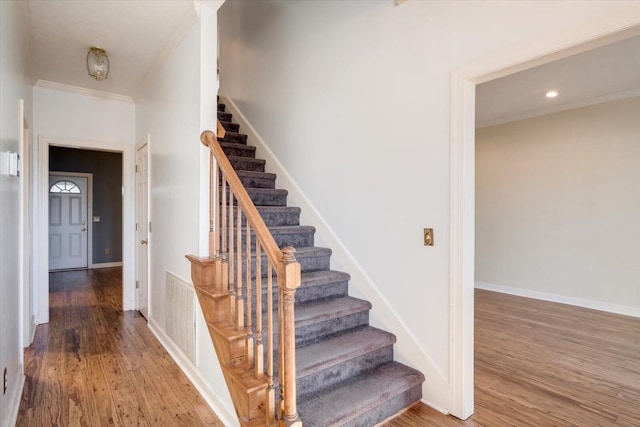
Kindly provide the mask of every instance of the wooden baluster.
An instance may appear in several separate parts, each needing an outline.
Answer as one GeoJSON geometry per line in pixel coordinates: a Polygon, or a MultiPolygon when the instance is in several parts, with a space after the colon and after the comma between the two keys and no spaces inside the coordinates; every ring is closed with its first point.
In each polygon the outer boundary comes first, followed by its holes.
{"type": "MultiPolygon", "coordinates": [[[[241,331],[244,327],[244,311],[245,309],[243,293],[242,263],[242,234],[240,226],[241,222],[239,220],[237,225],[239,228],[236,233],[237,255],[237,273],[236,271],[237,277],[236,279],[237,283],[237,292],[238,296],[237,300],[236,317],[236,327],[241,331]]],[[[240,207],[238,204],[238,211],[240,211],[240,207]]]]}
{"type": "Polygon", "coordinates": [[[234,277],[234,219],[233,210],[234,194],[230,191],[229,195],[228,212],[228,228],[222,232],[228,233],[228,250],[229,254],[228,258],[229,266],[229,283],[231,288],[236,286],[237,281],[234,277]]]}
{"type": "Polygon", "coordinates": [[[295,342],[295,317],[294,312],[295,294],[297,289],[300,285],[300,265],[295,258],[295,249],[291,247],[286,247],[282,249],[283,256],[282,269],[282,276],[279,275],[279,283],[282,312],[282,316],[278,321],[283,324],[282,329],[284,337],[283,341],[284,347],[280,347],[280,351],[284,356],[284,366],[279,367],[284,371],[284,393],[283,416],[279,423],[283,426],[301,426],[302,424],[297,413],[296,392],[295,342]]]}
{"type": "Polygon", "coordinates": [[[227,194],[227,182],[223,175],[222,182],[221,213],[221,219],[222,249],[220,257],[221,259],[221,288],[224,290],[229,290],[227,255],[228,250],[226,236],[227,217],[226,212],[227,194]]]}
{"type": "Polygon", "coordinates": [[[272,281],[273,270],[271,262],[268,262],[267,269],[267,381],[268,387],[267,391],[266,404],[267,405],[266,412],[267,422],[269,426],[272,423],[275,417],[275,397],[273,375],[273,370],[274,366],[273,355],[274,350],[273,345],[273,279],[272,281]]]}
{"type": "MultiPolygon", "coordinates": [[[[253,366],[254,361],[254,357],[252,321],[252,308],[251,275],[251,228],[247,222],[246,231],[246,255],[247,259],[246,278],[247,287],[246,298],[246,339],[247,361],[247,366],[249,367],[253,366]]],[[[256,257],[256,273],[257,275],[258,266],[262,261],[256,257]]],[[[256,248],[258,243],[256,238],[256,248]]]]}
{"type": "MultiPolygon", "coordinates": [[[[258,378],[264,375],[264,348],[262,336],[263,331],[262,328],[262,295],[261,288],[262,290],[261,277],[261,262],[256,262],[256,302],[255,300],[256,308],[256,337],[255,360],[255,374],[258,378]]],[[[261,260],[261,247],[256,238],[256,259],[261,260]]]]}
{"type": "Polygon", "coordinates": [[[210,168],[209,197],[209,257],[216,257],[216,251],[218,243],[216,242],[217,236],[217,227],[214,227],[215,211],[214,188],[217,188],[217,164],[213,155],[213,153],[210,148],[209,153],[210,160],[209,164],[210,168]]]}

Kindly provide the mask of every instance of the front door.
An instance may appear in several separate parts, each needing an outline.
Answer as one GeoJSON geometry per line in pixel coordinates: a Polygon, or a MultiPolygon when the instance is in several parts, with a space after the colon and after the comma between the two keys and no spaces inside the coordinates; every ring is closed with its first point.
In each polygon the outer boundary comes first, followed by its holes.
{"type": "Polygon", "coordinates": [[[137,277],[136,281],[137,289],[137,307],[139,311],[144,317],[148,319],[148,143],[137,149],[136,156],[136,209],[137,251],[136,255],[137,261],[137,277]]]}
{"type": "Polygon", "coordinates": [[[87,229],[88,201],[87,192],[89,180],[85,177],[56,175],[50,175],[49,182],[49,270],[55,270],[81,268],[88,268],[88,234],[87,229]]]}

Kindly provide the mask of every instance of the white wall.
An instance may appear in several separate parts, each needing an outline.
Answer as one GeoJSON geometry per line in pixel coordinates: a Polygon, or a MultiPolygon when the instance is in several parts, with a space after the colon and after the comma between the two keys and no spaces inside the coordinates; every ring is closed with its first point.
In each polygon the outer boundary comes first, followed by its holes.
{"type": "MultiPolygon", "coordinates": [[[[426,362],[418,367],[428,374],[423,397],[431,404],[446,411],[450,406],[448,385],[449,351],[450,194],[449,190],[450,120],[450,72],[478,59],[532,42],[636,3],[632,2],[583,1],[579,2],[475,2],[461,1],[439,2],[409,1],[397,7],[393,1],[285,2],[274,0],[259,2],[228,1],[220,10],[220,42],[221,92],[234,101],[304,193],[359,266],[370,283],[353,283],[352,288],[380,293],[423,350],[426,362]],[[435,228],[435,247],[422,247],[422,228],[435,228]]],[[[372,311],[374,323],[385,316],[379,303],[372,311]]],[[[399,353],[400,360],[415,360],[414,355],[399,353]]]]}
{"type": "Polygon", "coordinates": [[[640,316],[640,201],[640,143],[640,98],[632,98],[482,129],[476,132],[476,279],[485,287],[505,287],[517,292],[529,291],[557,296],[562,302],[566,296],[611,309],[626,307],[640,316]]]}
{"type": "Polygon", "coordinates": [[[200,132],[205,129],[215,129],[216,95],[217,91],[215,54],[217,49],[216,12],[212,8],[202,7],[195,22],[180,43],[155,72],[144,93],[138,97],[136,105],[136,141],[150,136],[149,156],[151,173],[149,183],[152,230],[149,236],[150,275],[149,304],[150,327],[227,426],[237,423],[234,410],[202,313],[198,310],[196,329],[197,366],[183,356],[165,333],[165,305],[172,303],[165,300],[165,275],[167,270],[190,283],[190,264],[184,255],[193,254],[206,256],[208,229],[208,151],[200,142],[200,132]]]}
{"type": "MultiPolygon", "coordinates": [[[[0,380],[5,367],[8,373],[8,392],[0,394],[0,426],[9,426],[14,424],[21,396],[23,380],[23,345],[29,345],[22,340],[22,308],[20,274],[20,207],[22,200],[20,193],[20,178],[8,176],[4,165],[0,169],[0,373],[0,380]]],[[[23,37],[26,30],[23,26],[18,2],[2,1],[0,5],[0,152],[20,152],[23,129],[20,100],[24,100],[25,113],[30,123],[33,117],[32,110],[32,90],[28,57],[28,47],[23,37]]]]}
{"type": "Polygon", "coordinates": [[[119,151],[123,153],[123,186],[125,190],[123,197],[123,309],[128,310],[133,309],[135,304],[135,287],[133,251],[134,244],[133,233],[133,148],[135,140],[135,107],[133,103],[102,97],[37,86],[33,89],[34,103],[34,137],[38,151],[34,153],[35,174],[34,181],[38,187],[34,205],[38,230],[34,235],[34,245],[36,249],[34,279],[37,289],[35,297],[37,323],[47,323],[49,318],[48,305],[48,230],[47,219],[48,144],[70,146],[87,149],[119,151]]]}

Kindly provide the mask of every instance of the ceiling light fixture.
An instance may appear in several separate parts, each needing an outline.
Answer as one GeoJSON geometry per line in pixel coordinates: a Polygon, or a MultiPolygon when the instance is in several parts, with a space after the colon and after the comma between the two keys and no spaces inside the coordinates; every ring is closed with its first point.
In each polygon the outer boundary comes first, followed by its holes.
{"type": "Polygon", "coordinates": [[[554,98],[558,96],[558,91],[554,90],[551,90],[547,92],[546,95],[547,98],[554,98]]]}
{"type": "Polygon", "coordinates": [[[89,76],[90,76],[96,80],[101,81],[107,79],[109,72],[109,59],[107,55],[105,50],[95,47],[91,47],[88,52],[87,57],[87,67],[89,76]]]}

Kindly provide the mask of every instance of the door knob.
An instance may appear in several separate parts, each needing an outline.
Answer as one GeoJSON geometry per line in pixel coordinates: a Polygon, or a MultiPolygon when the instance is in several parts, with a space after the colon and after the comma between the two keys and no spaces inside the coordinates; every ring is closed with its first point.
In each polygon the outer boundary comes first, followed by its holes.
{"type": "Polygon", "coordinates": [[[84,226],[81,231],[86,231],[86,229],[84,226]]]}
{"type": "Polygon", "coordinates": [[[146,244],[149,242],[146,240],[142,240],[141,239],[140,244],[146,244]]]}

